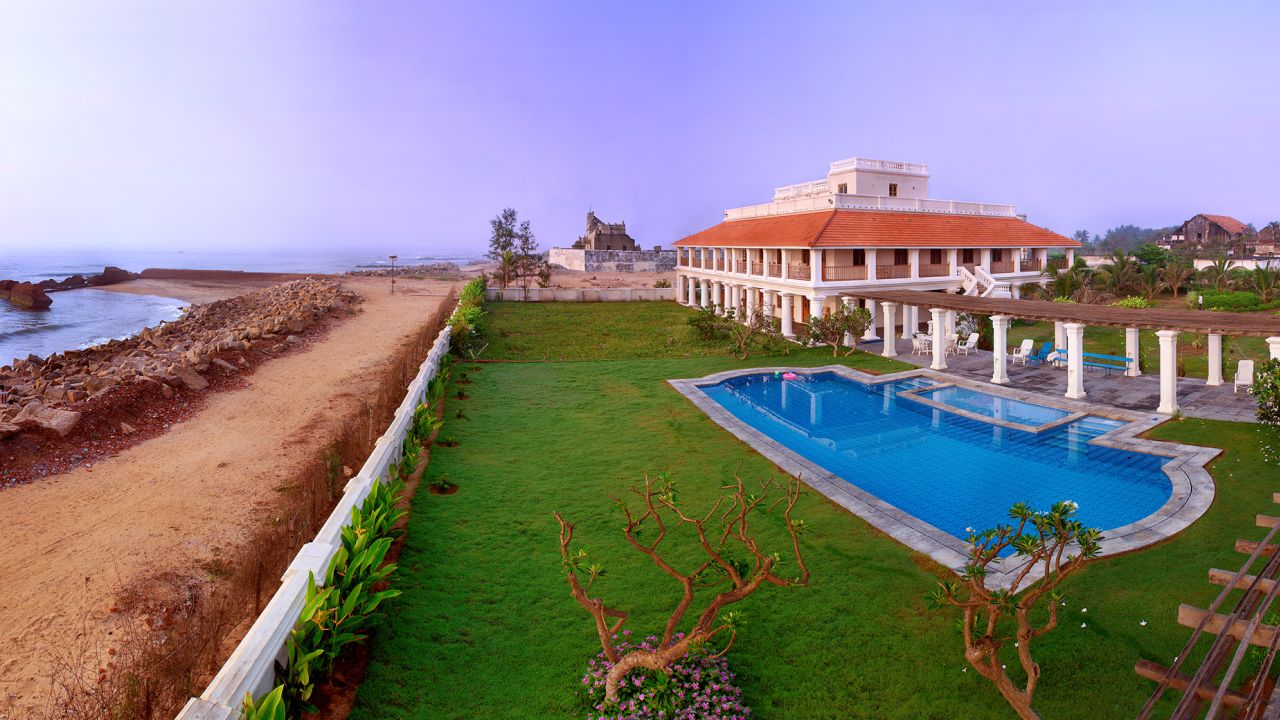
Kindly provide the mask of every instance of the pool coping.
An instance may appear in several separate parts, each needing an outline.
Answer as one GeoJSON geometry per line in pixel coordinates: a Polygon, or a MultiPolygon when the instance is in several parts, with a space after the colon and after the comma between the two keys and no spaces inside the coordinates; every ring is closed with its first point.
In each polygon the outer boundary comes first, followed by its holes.
{"type": "MultiPolygon", "coordinates": [[[[1113,555],[1137,550],[1176,535],[1202,516],[1212,504],[1217,489],[1205,465],[1220,453],[1220,449],[1144,439],[1137,436],[1170,419],[1165,416],[1140,413],[1084,401],[1045,397],[1031,392],[960,378],[928,369],[912,369],[877,376],[837,364],[811,368],[763,367],[725,371],[698,378],[668,380],[669,384],[704,412],[709,418],[782,469],[899,542],[954,571],[961,572],[969,557],[970,544],[884,501],[805,458],[742,421],[708,396],[702,389],[735,377],[773,372],[791,372],[807,375],[831,373],[871,386],[922,377],[943,384],[956,385],[1036,404],[1123,421],[1124,425],[1087,441],[1101,446],[1156,455],[1170,458],[1162,467],[1172,486],[1170,498],[1155,512],[1135,522],[1104,531],[1100,555],[1113,555]]],[[[1005,557],[988,565],[987,587],[1003,589],[1010,587],[1027,565],[1026,558],[1005,557]]],[[[998,426],[1023,430],[1026,426],[959,410],[937,402],[938,410],[998,426]]],[[[1023,588],[1044,575],[1038,567],[1028,571],[1023,588]]]]}

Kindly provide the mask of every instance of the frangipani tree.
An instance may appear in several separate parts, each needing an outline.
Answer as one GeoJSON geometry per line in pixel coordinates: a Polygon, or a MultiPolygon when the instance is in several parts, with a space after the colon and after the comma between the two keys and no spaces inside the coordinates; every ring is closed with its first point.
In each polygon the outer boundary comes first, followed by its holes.
{"type": "Polygon", "coordinates": [[[990,680],[1022,719],[1039,718],[1032,708],[1032,697],[1040,677],[1040,668],[1032,656],[1032,641],[1055,629],[1064,597],[1057,589],[1063,580],[1100,552],[1101,531],[1083,526],[1075,517],[1078,507],[1073,501],[1061,501],[1045,512],[1034,511],[1028,503],[1018,503],[1009,511],[1014,524],[969,534],[970,556],[959,581],[941,580],[929,596],[933,607],[957,607],[961,609],[966,661],[979,673],[990,680]],[[1026,561],[1007,589],[987,588],[988,567],[1008,549],[1026,561]],[[1001,649],[1012,639],[1026,677],[1020,688],[1010,677],[1000,659],[1001,649]],[[1031,615],[1045,616],[1037,609],[1047,603],[1047,619],[1037,626],[1031,615]],[[1013,637],[1006,635],[1010,619],[1016,626],[1013,637]],[[1036,584],[1030,575],[1037,571],[1044,576],[1036,584]]]}
{"type": "Polygon", "coordinates": [[[841,303],[834,309],[823,315],[811,317],[808,322],[806,340],[815,345],[830,345],[833,350],[833,357],[839,355],[841,346],[847,337],[851,337],[851,346],[846,355],[851,354],[856,350],[857,339],[862,336],[871,325],[871,315],[867,309],[841,303]]]}
{"type": "Polygon", "coordinates": [[[804,522],[791,517],[803,485],[793,477],[784,483],[773,479],[762,481],[757,492],[749,492],[741,479],[723,488],[724,493],[704,515],[690,515],[680,506],[674,482],[666,475],[645,478],[644,486],[631,491],[641,500],[635,509],[618,500],[625,519],[623,530],[627,542],[679,585],[680,597],[665,626],[659,642],[650,649],[634,649],[624,655],[615,650],[615,640],[629,614],[590,594],[605,572],[602,566],[590,563],[586,549],[571,550],[575,527],[558,513],[554,514],[560,525],[560,549],[571,595],[592,617],[604,653],[612,665],[606,677],[605,700],[617,703],[619,684],[628,673],[640,667],[661,673],[694,649],[704,649],[724,635],[724,647],[711,655],[719,658],[731,648],[741,623],[741,615],[725,608],[744,599],[766,584],[783,587],[808,585],[809,573],[801,553],[798,536],[804,530],[804,522]],[[670,529],[680,526],[692,529],[706,558],[694,568],[680,570],[669,560],[662,545],[670,529]],[[751,520],[758,511],[770,512],[780,508],[791,546],[784,553],[766,551],[760,547],[751,529],[751,520]],[[703,602],[692,627],[680,635],[682,622],[697,600],[697,589],[702,589],[703,602]],[[720,588],[707,599],[706,588],[720,588]]]}

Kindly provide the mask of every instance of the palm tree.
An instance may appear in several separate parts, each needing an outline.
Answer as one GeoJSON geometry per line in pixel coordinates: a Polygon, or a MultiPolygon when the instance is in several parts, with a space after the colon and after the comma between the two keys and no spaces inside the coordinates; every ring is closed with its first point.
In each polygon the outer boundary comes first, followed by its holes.
{"type": "Polygon", "coordinates": [[[1138,280],[1138,273],[1136,261],[1125,250],[1115,250],[1108,258],[1108,262],[1097,267],[1094,271],[1091,280],[1094,287],[1104,290],[1110,290],[1118,294],[1124,293],[1135,286],[1138,280]]]}
{"type": "Polygon", "coordinates": [[[1155,266],[1149,266],[1142,269],[1139,277],[1138,286],[1147,300],[1151,301],[1164,289],[1165,283],[1160,269],[1155,266]]]}
{"type": "Polygon", "coordinates": [[[1080,269],[1072,267],[1059,269],[1046,269],[1042,274],[1049,279],[1045,285],[1046,294],[1053,298],[1061,297],[1074,299],[1075,295],[1084,287],[1084,278],[1080,269]]]}
{"type": "Polygon", "coordinates": [[[1224,255],[1219,255],[1211,265],[1200,271],[1200,283],[1210,286],[1214,290],[1220,292],[1226,289],[1231,282],[1230,271],[1236,264],[1224,255]]]}
{"type": "Polygon", "coordinates": [[[1264,304],[1270,302],[1276,293],[1280,272],[1259,265],[1253,271],[1250,278],[1252,288],[1259,296],[1260,301],[1264,304]]]}
{"type": "Polygon", "coordinates": [[[1178,298],[1179,289],[1190,281],[1195,273],[1193,265],[1180,259],[1171,259],[1160,270],[1161,277],[1164,283],[1172,292],[1174,300],[1178,298]]]}
{"type": "Polygon", "coordinates": [[[519,263],[518,259],[512,251],[508,250],[502,253],[501,260],[497,269],[497,277],[500,287],[505,289],[517,275],[519,263]]]}

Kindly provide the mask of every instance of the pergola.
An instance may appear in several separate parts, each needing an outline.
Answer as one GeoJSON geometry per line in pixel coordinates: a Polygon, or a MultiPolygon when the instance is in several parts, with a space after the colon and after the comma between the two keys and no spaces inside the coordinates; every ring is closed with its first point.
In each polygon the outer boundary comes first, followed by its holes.
{"type": "Polygon", "coordinates": [[[1271,358],[1280,360],[1280,317],[1255,313],[1235,313],[1172,309],[1141,309],[1006,298],[996,298],[911,290],[867,290],[843,292],[843,297],[878,304],[883,308],[885,335],[884,356],[896,356],[893,330],[897,308],[904,308],[904,318],[912,318],[919,308],[928,308],[933,318],[932,369],[945,370],[945,339],[954,325],[956,312],[990,315],[993,327],[993,384],[1007,384],[1007,333],[1010,318],[1050,321],[1055,323],[1055,350],[1067,349],[1067,399],[1083,399],[1086,395],[1083,384],[1084,368],[1083,333],[1087,325],[1119,327],[1126,329],[1126,355],[1129,359],[1126,376],[1140,375],[1138,335],[1141,330],[1154,330],[1160,343],[1160,402],[1157,412],[1171,414],[1177,411],[1177,333],[1194,332],[1208,335],[1208,385],[1222,385],[1222,335],[1265,337],[1271,358]]]}

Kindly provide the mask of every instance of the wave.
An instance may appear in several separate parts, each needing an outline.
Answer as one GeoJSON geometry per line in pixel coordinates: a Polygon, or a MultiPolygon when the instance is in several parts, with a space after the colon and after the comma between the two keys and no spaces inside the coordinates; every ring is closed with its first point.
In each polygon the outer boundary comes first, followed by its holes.
{"type": "Polygon", "coordinates": [[[71,322],[47,324],[19,328],[11,331],[0,332],[0,340],[34,334],[47,334],[53,331],[63,330],[84,327],[97,324],[93,322],[86,321],[82,322],[71,322]]]}

